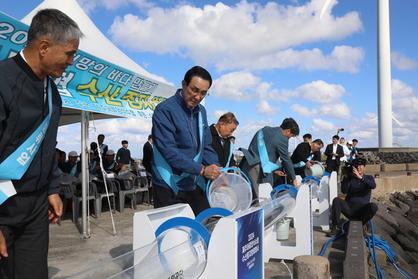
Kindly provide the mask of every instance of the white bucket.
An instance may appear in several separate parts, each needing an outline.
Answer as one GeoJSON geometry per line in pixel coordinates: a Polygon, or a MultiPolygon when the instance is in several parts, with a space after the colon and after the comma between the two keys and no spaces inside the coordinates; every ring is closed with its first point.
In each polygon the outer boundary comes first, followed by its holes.
{"type": "Polygon", "coordinates": [[[276,224],[276,239],[280,241],[284,240],[288,240],[289,236],[289,230],[290,226],[291,218],[281,218],[276,224]]]}
{"type": "Polygon", "coordinates": [[[313,176],[319,178],[320,178],[323,176],[325,169],[321,162],[315,162],[314,163],[311,167],[312,168],[305,168],[305,175],[308,176],[313,176]]]}
{"type": "Polygon", "coordinates": [[[242,176],[235,173],[222,173],[219,177],[212,182],[207,190],[207,195],[208,201],[211,207],[218,207],[223,208],[229,210],[233,212],[238,212],[249,208],[251,204],[252,200],[252,193],[251,186],[242,176]]]}

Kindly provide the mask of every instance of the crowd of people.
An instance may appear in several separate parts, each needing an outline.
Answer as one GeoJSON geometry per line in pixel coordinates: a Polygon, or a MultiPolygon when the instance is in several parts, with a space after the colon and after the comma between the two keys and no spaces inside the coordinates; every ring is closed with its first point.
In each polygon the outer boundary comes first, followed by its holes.
{"type": "MultiPolygon", "coordinates": [[[[212,84],[212,77],[207,70],[199,66],[194,66],[185,73],[181,86],[174,95],[157,105],[153,114],[151,134],[144,145],[142,163],[152,181],[154,206],[161,207],[178,203],[188,203],[196,215],[209,206],[205,193],[205,184],[221,175],[223,167],[237,166],[250,177],[254,197],[258,197],[258,183],[268,182],[274,186],[286,182],[298,187],[300,182],[296,179],[296,175],[304,176],[306,169],[325,159],[326,170],[340,172],[342,164],[352,164],[351,174],[342,181],[342,191],[347,193],[347,199],[334,199],[332,207],[332,233],[336,232],[341,212],[349,218],[358,218],[365,223],[375,214],[376,206],[370,203],[370,192],[376,186],[373,178],[364,174],[365,161],[358,158],[357,139],[348,142],[336,135],[332,137],[332,143],[326,146],[325,153],[321,154],[324,143],[321,139],[312,140],[312,135],[306,134],[293,153],[289,155],[289,139],[299,135],[300,127],[293,118],[285,118],[279,126],[261,128],[256,132],[247,148],[240,148],[245,157],[238,163],[234,158],[235,142],[234,132],[240,123],[232,111],[222,115],[217,122],[209,126],[205,107],[201,104],[212,84]]],[[[17,193],[0,205],[0,278],[47,278],[48,224],[58,222],[63,213],[62,202],[59,196],[59,178],[66,174],[77,178],[83,168],[76,151],[70,151],[67,159],[65,152],[55,148],[61,103],[58,91],[52,78],[60,77],[68,65],[72,64],[82,33],[74,21],[58,10],[48,9],[40,11],[35,15],[29,28],[27,46],[17,55],[0,63],[0,106],[7,108],[0,111],[0,160],[16,166],[24,159],[23,168],[16,175],[2,163],[0,167],[0,180],[13,186],[17,193]],[[20,153],[14,158],[18,146],[25,148],[33,147],[33,152],[24,156],[20,153]],[[19,102],[12,96],[15,89],[20,92],[19,102]],[[32,127],[43,128],[33,131],[32,127]]],[[[99,177],[105,172],[119,173],[129,171],[132,160],[128,141],[122,139],[121,146],[116,153],[104,143],[105,137],[102,133],[90,146],[88,170],[91,174],[99,177]]]]}

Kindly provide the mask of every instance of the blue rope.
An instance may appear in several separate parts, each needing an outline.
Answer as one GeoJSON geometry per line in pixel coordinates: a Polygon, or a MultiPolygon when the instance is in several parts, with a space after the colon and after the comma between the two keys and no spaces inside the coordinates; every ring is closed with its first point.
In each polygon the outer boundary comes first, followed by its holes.
{"type": "Polygon", "coordinates": [[[379,279],[384,277],[383,272],[378,265],[375,253],[375,248],[379,249],[385,252],[388,260],[394,267],[404,278],[408,279],[412,279],[412,276],[405,270],[398,266],[398,260],[396,255],[394,251],[386,241],[382,238],[374,234],[374,226],[372,221],[369,221],[369,225],[371,232],[365,239],[375,265],[377,275],[379,279]]]}
{"type": "Polygon", "coordinates": [[[331,243],[337,239],[338,239],[345,235],[345,228],[348,223],[348,221],[344,222],[346,223],[343,223],[341,231],[337,234],[325,242],[320,251],[318,255],[320,256],[324,256],[325,253],[331,243]]]}

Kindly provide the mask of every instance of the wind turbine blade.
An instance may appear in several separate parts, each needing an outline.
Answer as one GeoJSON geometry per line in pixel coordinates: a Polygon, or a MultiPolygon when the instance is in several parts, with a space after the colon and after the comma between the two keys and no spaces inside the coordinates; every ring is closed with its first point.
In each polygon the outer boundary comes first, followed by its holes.
{"type": "Polygon", "coordinates": [[[331,3],[332,0],[325,0],[325,1],[320,13],[320,18],[321,20],[323,16],[326,11],[331,3]]]}
{"type": "Polygon", "coordinates": [[[397,119],[393,113],[392,114],[392,119],[401,127],[405,126],[398,120],[397,119]]]}

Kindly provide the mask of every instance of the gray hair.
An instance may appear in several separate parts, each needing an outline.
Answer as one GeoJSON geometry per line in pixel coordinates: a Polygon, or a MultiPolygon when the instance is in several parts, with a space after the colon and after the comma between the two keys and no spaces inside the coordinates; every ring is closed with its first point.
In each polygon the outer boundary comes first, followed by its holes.
{"type": "Polygon", "coordinates": [[[28,44],[44,36],[48,37],[50,39],[56,43],[65,43],[71,40],[80,39],[83,35],[83,34],[75,21],[73,20],[64,13],[56,9],[44,9],[37,12],[37,13],[33,18],[29,28],[28,35],[28,44]]]}

